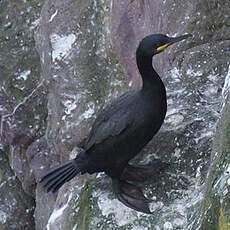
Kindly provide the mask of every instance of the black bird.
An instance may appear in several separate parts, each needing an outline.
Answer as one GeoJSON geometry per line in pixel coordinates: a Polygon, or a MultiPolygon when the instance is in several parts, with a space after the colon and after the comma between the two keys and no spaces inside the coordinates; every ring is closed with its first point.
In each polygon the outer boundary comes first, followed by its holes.
{"type": "Polygon", "coordinates": [[[92,127],[91,131],[84,144],[82,152],[74,159],[48,172],[40,181],[45,188],[49,191],[55,192],[66,182],[70,180],[78,174],[104,172],[112,178],[113,186],[119,200],[127,206],[141,212],[147,213],[151,213],[149,207],[150,200],[146,198],[140,188],[131,182],[142,181],[148,178],[152,175],[157,175],[167,165],[157,159],[153,164],[144,166],[133,166],[128,162],[135,157],[146,144],[150,141],[160,128],[165,117],[167,108],[166,93],[165,87],[161,79],[152,66],[152,57],[171,45],[189,37],[188,34],[177,37],[170,37],[160,34],[154,34],[146,37],[141,41],[136,51],[136,62],[143,81],[142,90],[129,92],[122,95],[110,104],[105,107],[98,115],[92,127]]]}

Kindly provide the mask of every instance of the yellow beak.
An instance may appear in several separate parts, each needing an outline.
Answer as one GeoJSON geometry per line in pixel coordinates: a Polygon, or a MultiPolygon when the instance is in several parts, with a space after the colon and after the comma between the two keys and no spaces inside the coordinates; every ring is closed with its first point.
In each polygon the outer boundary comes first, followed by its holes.
{"type": "Polygon", "coordinates": [[[193,36],[190,34],[186,34],[178,37],[168,38],[168,42],[167,43],[160,46],[156,49],[158,54],[159,53],[161,52],[169,46],[177,42],[181,41],[185,39],[188,39],[186,38],[193,36]]]}
{"type": "Polygon", "coordinates": [[[170,45],[170,43],[166,43],[168,44],[165,44],[157,48],[157,51],[158,53],[161,52],[170,45]]]}

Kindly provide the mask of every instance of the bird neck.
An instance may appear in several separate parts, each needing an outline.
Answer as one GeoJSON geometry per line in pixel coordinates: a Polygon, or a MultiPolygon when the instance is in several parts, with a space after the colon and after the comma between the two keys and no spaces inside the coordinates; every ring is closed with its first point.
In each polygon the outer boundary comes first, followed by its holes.
{"type": "Polygon", "coordinates": [[[160,89],[165,89],[164,85],[160,77],[154,69],[152,65],[152,58],[151,56],[147,56],[141,52],[142,51],[137,50],[136,55],[136,59],[138,68],[142,78],[143,83],[142,90],[144,91],[148,90],[152,90],[153,88],[160,89]]]}

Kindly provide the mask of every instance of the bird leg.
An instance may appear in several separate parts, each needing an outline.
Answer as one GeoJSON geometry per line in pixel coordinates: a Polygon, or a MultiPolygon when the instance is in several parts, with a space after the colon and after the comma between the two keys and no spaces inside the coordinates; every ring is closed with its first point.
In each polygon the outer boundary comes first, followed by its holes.
{"type": "Polygon", "coordinates": [[[149,208],[149,203],[153,201],[147,198],[146,198],[140,188],[136,186],[125,181],[117,180],[118,179],[113,179],[113,187],[118,199],[125,205],[137,211],[142,212],[147,214],[151,214],[151,212],[149,208]]]}
{"type": "Polygon", "coordinates": [[[131,181],[142,182],[152,178],[153,177],[159,176],[159,174],[160,174],[169,167],[169,163],[163,162],[157,159],[154,160],[154,161],[149,164],[145,165],[134,166],[129,164],[127,165],[122,174],[121,179],[127,181],[131,181]]]}

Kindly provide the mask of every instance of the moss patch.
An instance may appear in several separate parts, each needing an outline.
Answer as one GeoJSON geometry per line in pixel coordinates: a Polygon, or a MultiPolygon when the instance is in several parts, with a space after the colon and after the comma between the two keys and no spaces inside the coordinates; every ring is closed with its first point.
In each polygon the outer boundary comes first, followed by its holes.
{"type": "Polygon", "coordinates": [[[81,192],[79,204],[79,208],[77,221],[78,225],[78,229],[84,230],[88,230],[89,228],[89,221],[91,209],[90,206],[90,198],[92,187],[89,183],[86,183],[86,184],[82,192],[81,192]]]}
{"type": "Polygon", "coordinates": [[[228,230],[230,229],[230,225],[228,224],[227,217],[226,217],[223,209],[221,206],[219,216],[218,230],[228,230]]]}

